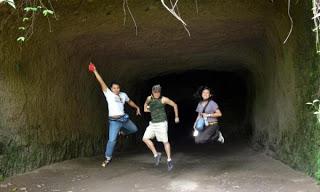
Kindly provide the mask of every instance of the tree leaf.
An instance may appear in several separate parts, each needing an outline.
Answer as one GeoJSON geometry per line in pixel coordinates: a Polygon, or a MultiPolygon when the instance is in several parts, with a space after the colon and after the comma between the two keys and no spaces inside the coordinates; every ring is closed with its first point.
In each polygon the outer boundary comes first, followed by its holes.
{"type": "Polygon", "coordinates": [[[21,36],[22,37],[18,37],[17,40],[19,42],[24,42],[25,41],[25,37],[21,36]]]}
{"type": "Polygon", "coordinates": [[[30,18],[24,17],[22,21],[25,22],[30,20],[28,19],[30,18]]]}
{"type": "Polygon", "coordinates": [[[313,103],[320,102],[318,101],[320,100],[317,99],[313,100],[313,103]]]}
{"type": "Polygon", "coordinates": [[[25,6],[24,11],[29,12],[31,9],[31,7],[26,7],[25,6]]]}
{"type": "Polygon", "coordinates": [[[44,16],[53,15],[54,13],[52,10],[46,9],[47,10],[43,10],[43,14],[44,16]]]}
{"type": "Polygon", "coordinates": [[[310,102],[305,103],[308,105],[312,105],[312,103],[310,102]]]}
{"type": "Polygon", "coordinates": [[[17,29],[21,30],[25,30],[27,28],[24,27],[20,27],[17,29]]]}
{"type": "Polygon", "coordinates": [[[31,12],[30,11],[36,12],[38,10],[37,7],[26,7],[23,9],[27,12],[31,12]]]}

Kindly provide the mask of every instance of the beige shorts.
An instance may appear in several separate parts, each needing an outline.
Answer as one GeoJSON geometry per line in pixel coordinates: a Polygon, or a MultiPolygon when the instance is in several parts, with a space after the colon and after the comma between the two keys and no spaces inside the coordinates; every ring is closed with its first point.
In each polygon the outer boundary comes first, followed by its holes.
{"type": "Polygon", "coordinates": [[[168,125],[167,121],[163,121],[165,122],[154,123],[150,122],[148,127],[147,127],[143,137],[143,139],[152,139],[156,137],[157,141],[160,142],[164,142],[164,143],[168,142],[168,125]]]}

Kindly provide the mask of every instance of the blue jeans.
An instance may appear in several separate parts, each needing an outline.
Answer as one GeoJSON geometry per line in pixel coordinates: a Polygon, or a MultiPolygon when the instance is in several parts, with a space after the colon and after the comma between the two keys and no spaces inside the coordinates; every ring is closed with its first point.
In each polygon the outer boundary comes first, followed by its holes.
{"type": "Polygon", "coordinates": [[[117,121],[113,120],[109,120],[109,139],[106,146],[105,157],[111,159],[117,140],[118,135],[121,129],[126,135],[131,134],[137,132],[138,129],[137,128],[135,124],[129,119],[128,121],[124,123],[117,121]]]}

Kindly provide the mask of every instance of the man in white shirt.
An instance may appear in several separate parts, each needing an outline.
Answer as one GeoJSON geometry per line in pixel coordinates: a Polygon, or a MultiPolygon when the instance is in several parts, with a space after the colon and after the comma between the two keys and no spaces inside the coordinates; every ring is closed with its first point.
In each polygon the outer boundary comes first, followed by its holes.
{"type": "Polygon", "coordinates": [[[126,135],[134,133],[137,131],[136,125],[130,120],[128,115],[124,111],[124,105],[126,102],[132,107],[136,109],[136,114],[141,115],[139,107],[131,100],[129,98],[126,93],[120,91],[120,87],[119,83],[114,82],[110,84],[111,91],[107,86],[93,64],[89,64],[89,70],[94,73],[95,76],[99,83],[108,103],[109,119],[109,138],[108,142],[106,146],[105,156],[105,160],[102,164],[103,168],[111,162],[112,156],[117,140],[120,130],[126,135]]]}

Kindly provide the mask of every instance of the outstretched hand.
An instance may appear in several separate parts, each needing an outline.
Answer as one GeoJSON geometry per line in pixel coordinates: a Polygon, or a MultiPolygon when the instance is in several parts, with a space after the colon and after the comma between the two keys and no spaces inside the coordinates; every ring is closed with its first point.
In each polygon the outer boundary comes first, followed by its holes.
{"type": "Polygon", "coordinates": [[[95,65],[91,62],[90,61],[89,67],[89,71],[92,72],[96,71],[96,69],[95,65]]]}

